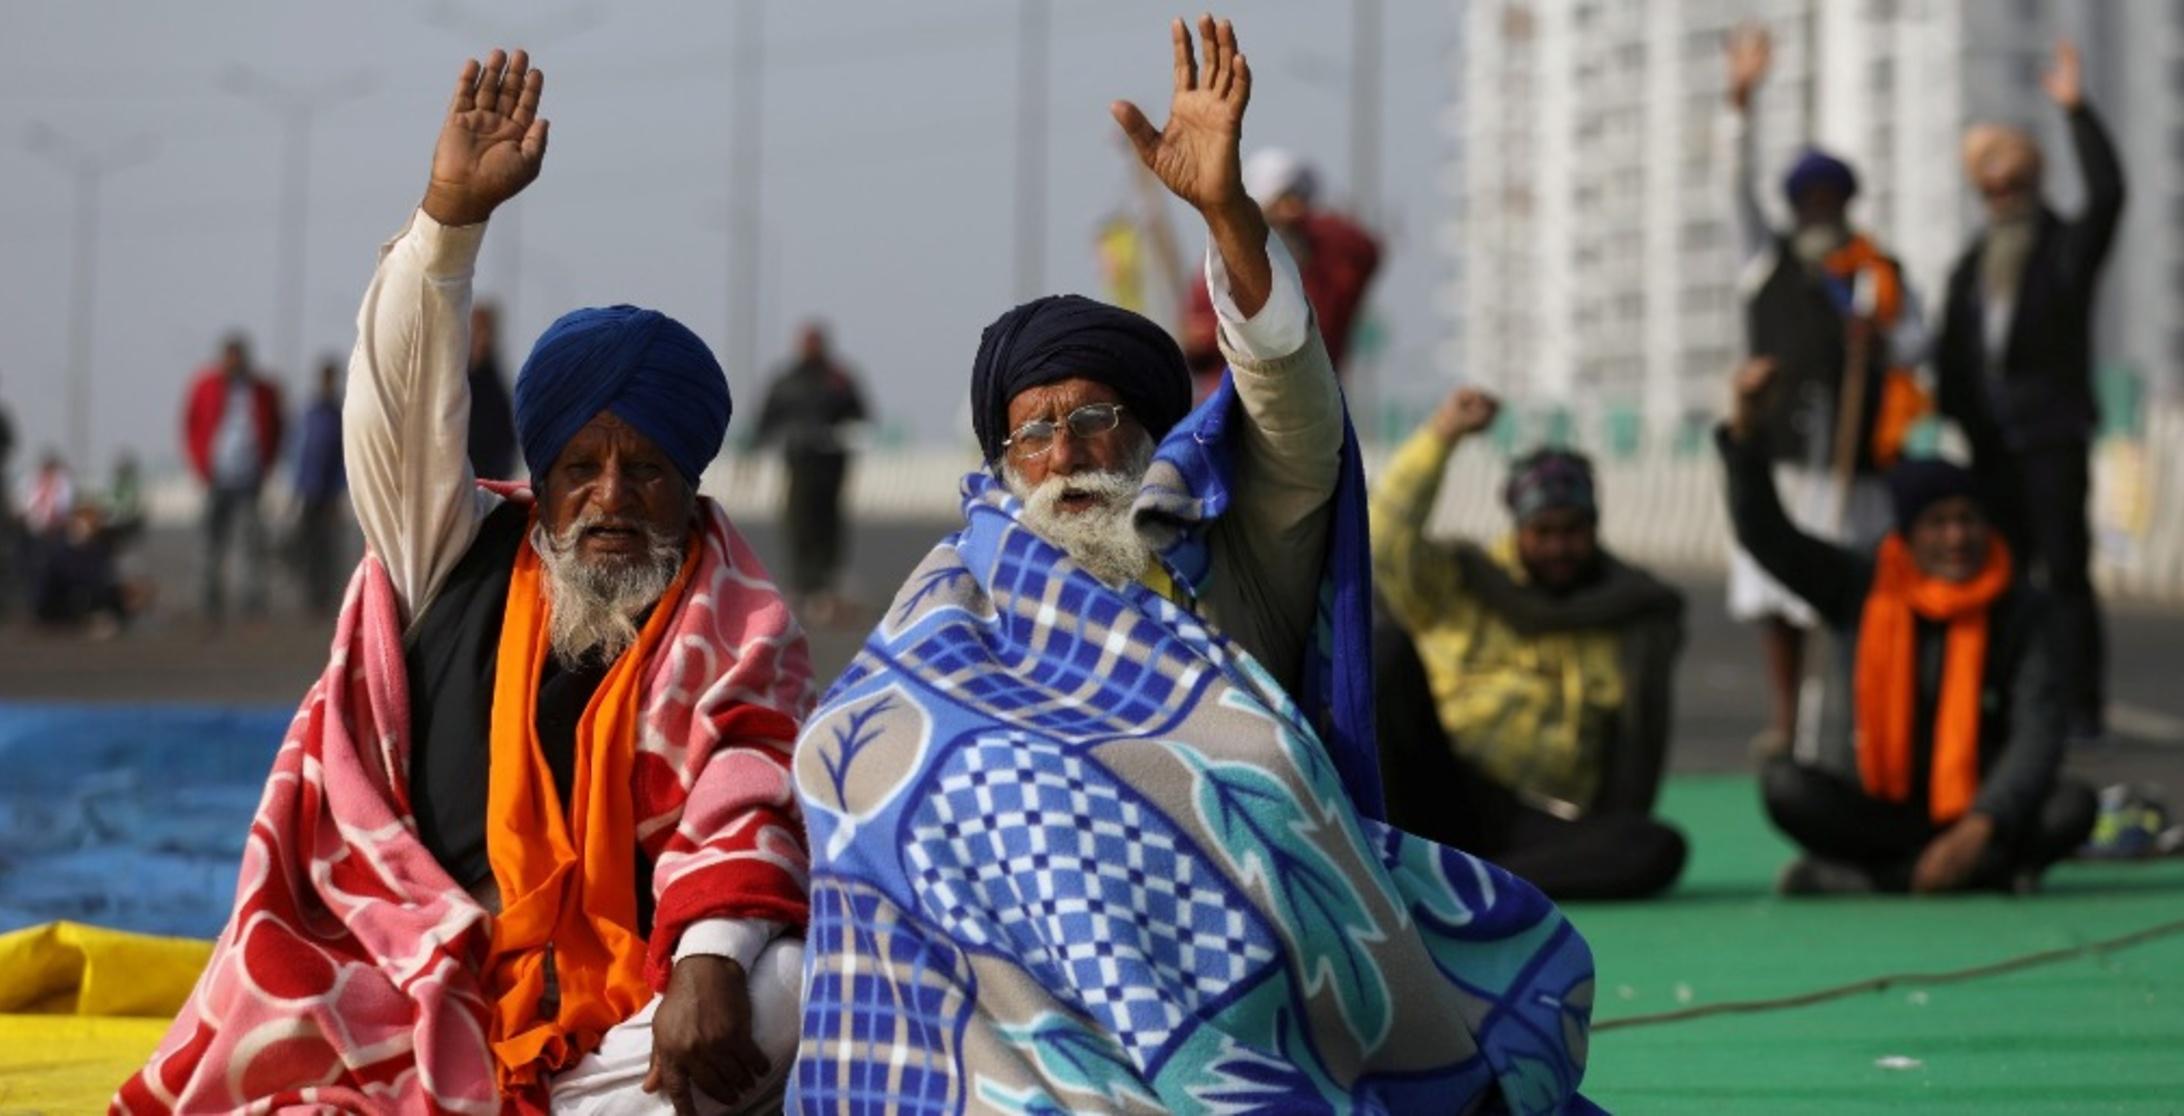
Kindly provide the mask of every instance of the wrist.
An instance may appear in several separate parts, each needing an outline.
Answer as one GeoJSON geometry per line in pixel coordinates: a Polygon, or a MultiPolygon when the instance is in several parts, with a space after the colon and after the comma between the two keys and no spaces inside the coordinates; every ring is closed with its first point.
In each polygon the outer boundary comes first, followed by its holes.
{"type": "Polygon", "coordinates": [[[1239,194],[1232,198],[1201,209],[1200,213],[1210,232],[1217,238],[1234,237],[1243,239],[1255,233],[1263,239],[1266,226],[1264,216],[1258,205],[1247,195],[1239,194]]]}
{"type": "Polygon", "coordinates": [[[477,203],[466,195],[443,189],[435,185],[429,185],[419,208],[443,226],[454,227],[484,223],[490,217],[493,205],[477,203]]]}

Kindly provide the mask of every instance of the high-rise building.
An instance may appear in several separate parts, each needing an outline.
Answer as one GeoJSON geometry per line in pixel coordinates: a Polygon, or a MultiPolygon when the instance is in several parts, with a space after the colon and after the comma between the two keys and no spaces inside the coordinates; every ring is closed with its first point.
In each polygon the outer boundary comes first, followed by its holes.
{"type": "Polygon", "coordinates": [[[1453,219],[1442,242],[1453,258],[1446,304],[1453,328],[1444,357],[1456,373],[1524,402],[1642,408],[1654,425],[1721,406],[1726,373],[1743,349],[1738,248],[1730,193],[1722,41],[1729,28],[1748,21],[1767,26],[1775,41],[1774,66],[1754,105],[1761,198],[1778,221],[1788,221],[1779,178],[1799,148],[1817,143],[1852,162],[1863,184],[1851,215],[1903,261],[1930,318],[1938,311],[1948,270],[1981,216],[1960,168],[1959,140],[1967,124],[1991,119],[2031,125],[2049,151],[2049,194],[2067,214],[2083,196],[2063,119],[2039,84],[2058,34],[2081,43],[2090,98],[2122,150],[2131,198],[2103,289],[2097,341],[2101,363],[2129,367],[2164,395],[2184,384],[2184,160],[2184,1],[2124,0],[2084,4],[2025,0],[1467,0],[1453,55],[1453,219]]]}

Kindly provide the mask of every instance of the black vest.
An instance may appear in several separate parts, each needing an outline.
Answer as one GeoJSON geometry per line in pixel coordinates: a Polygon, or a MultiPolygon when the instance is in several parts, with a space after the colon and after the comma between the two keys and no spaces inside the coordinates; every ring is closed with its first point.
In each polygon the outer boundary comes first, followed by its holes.
{"type": "MultiPolygon", "coordinates": [[[[1752,355],[1774,357],[1778,366],[1764,422],[1769,446],[1775,460],[1827,469],[1833,467],[1836,420],[1848,358],[1847,320],[1825,278],[1797,257],[1786,239],[1777,238],[1775,267],[1746,305],[1748,347],[1752,355]]],[[[1886,371],[1887,336],[1874,336],[1865,362],[1867,381],[1859,423],[1857,468],[1860,473],[1875,472],[1870,443],[1886,371]]]]}
{"type": "MultiPolygon", "coordinates": [[[[488,515],[478,534],[405,641],[405,664],[410,690],[411,723],[409,792],[421,842],[458,884],[471,889],[491,877],[487,843],[491,711],[505,606],[515,561],[528,529],[528,507],[505,501],[488,515]]],[[[550,655],[542,671],[536,715],[538,739],[564,809],[572,791],[576,726],[611,664],[591,662],[566,670],[550,655]]],[[[635,851],[639,927],[648,934],[652,916],[651,865],[640,849],[635,851]]]]}

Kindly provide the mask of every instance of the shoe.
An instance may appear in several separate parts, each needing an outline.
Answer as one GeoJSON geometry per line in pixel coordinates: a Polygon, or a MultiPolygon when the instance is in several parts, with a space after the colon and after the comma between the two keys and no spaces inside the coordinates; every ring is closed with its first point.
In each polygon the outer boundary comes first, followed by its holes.
{"type": "Polygon", "coordinates": [[[2100,859],[2122,859],[2164,855],[2163,843],[2171,826],[2169,810],[2155,795],[2153,788],[2120,783],[2103,788],[2099,794],[2099,811],[2088,841],[2077,853],[2082,857],[2100,859]]]}
{"type": "Polygon", "coordinates": [[[1806,855],[1792,861],[1783,868],[1776,881],[1776,893],[1787,896],[1870,894],[1878,889],[1871,874],[1858,866],[1806,855]]]}

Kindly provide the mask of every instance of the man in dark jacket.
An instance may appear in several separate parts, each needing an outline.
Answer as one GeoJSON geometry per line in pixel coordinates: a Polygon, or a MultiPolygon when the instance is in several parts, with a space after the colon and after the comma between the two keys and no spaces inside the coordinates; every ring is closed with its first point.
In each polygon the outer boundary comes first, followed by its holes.
{"type": "Polygon", "coordinates": [[[2048,94],[2068,115],[2072,140],[2086,184],[2086,206],[2074,220],[2061,217],[2040,199],[2041,150],[2018,129],[1982,125],[1966,136],[1966,170],[1985,200],[1990,222],[1959,260],[1950,279],[1937,359],[1941,409],[1965,428],[1985,501],[2000,528],[2056,604],[2057,661],[2070,667],[2060,680],[2072,740],[2101,734],[2103,654],[2100,616],[2088,575],[2091,539],[2087,516],[2090,441],[2096,426],[2091,345],[2094,294],[2120,218],[2125,192],[2121,166],[2107,135],[2084,98],[2077,50],[2064,41],[2045,84],[2048,94]]]}
{"type": "Polygon", "coordinates": [[[1726,467],[1731,515],[1740,542],[1771,573],[1807,601],[1839,637],[1852,685],[1829,688],[1851,698],[1823,710],[1814,756],[1777,756],[1765,766],[1762,792],[1771,819],[1809,854],[1786,869],[1779,884],[1786,893],[1877,890],[1934,892],[1976,887],[2031,888],[2045,868],[2078,847],[2092,826],[2096,804],[2088,787],[2059,778],[2063,726],[2047,597],[2014,574],[2010,549],[1989,525],[1971,472],[1930,458],[1900,464],[1888,478],[1897,527],[1871,555],[1837,547],[1795,528],[1784,513],[1769,472],[1762,400],[1775,376],[1771,360],[1749,363],[1738,375],[1730,422],[1719,439],[1726,467]]]}
{"type": "Polygon", "coordinates": [[[843,428],[866,420],[866,409],[854,376],[831,354],[824,325],[811,321],[800,332],[797,358],[775,378],[765,399],[754,440],[756,446],[779,444],[783,452],[787,479],[784,518],[791,560],[783,576],[800,610],[808,610],[813,623],[833,622],[841,608],[836,582],[843,555],[843,495],[851,457],[843,428]]]}

